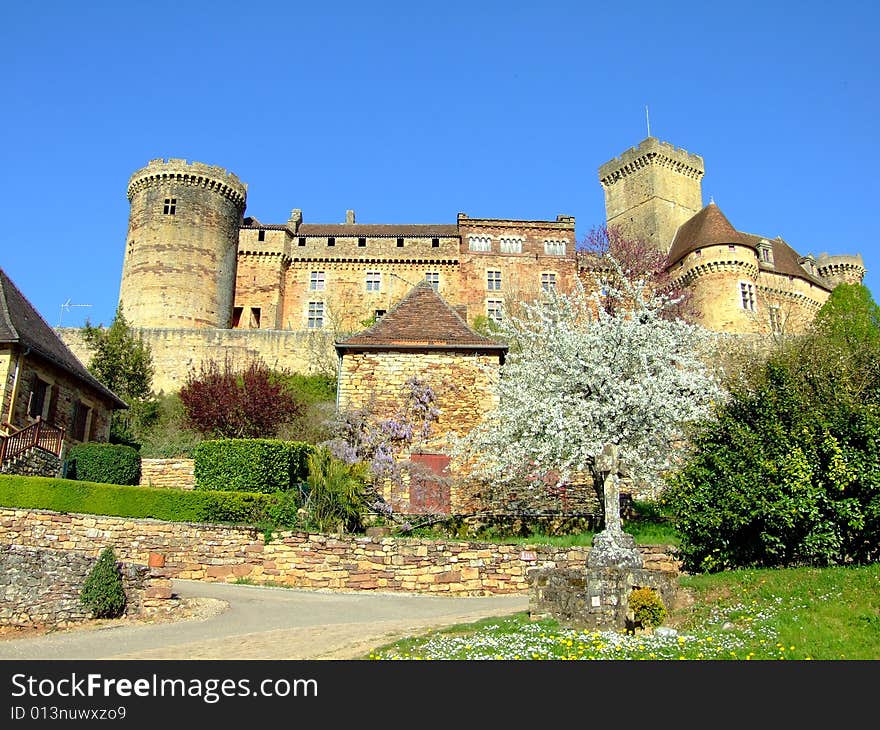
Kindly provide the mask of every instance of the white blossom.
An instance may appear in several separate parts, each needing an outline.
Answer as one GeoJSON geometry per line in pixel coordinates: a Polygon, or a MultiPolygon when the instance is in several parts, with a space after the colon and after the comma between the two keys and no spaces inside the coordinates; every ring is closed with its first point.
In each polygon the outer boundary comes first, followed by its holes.
{"type": "Polygon", "coordinates": [[[570,294],[550,292],[543,301],[523,304],[521,316],[504,318],[498,332],[511,346],[497,385],[497,406],[470,434],[454,443],[453,456],[469,463],[479,477],[502,482],[554,470],[564,482],[575,472],[588,472],[605,444],[618,444],[621,462],[631,478],[657,490],[661,476],[684,445],[686,425],[710,417],[712,404],[725,396],[705,356],[713,333],[679,319],[664,318],[663,312],[674,303],[669,298],[647,292],[641,282],[630,282],[618,266],[618,286],[604,294],[615,303],[610,314],[603,306],[602,294],[587,295],[581,286],[570,294]]]}

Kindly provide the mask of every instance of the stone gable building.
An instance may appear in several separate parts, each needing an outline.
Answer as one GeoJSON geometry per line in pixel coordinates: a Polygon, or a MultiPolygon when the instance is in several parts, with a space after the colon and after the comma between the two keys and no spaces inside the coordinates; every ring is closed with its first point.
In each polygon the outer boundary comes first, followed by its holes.
{"type": "MultiPolygon", "coordinates": [[[[471,327],[483,319],[499,319],[513,302],[532,299],[549,288],[569,289],[578,277],[593,287],[593,272],[579,266],[574,218],[563,214],[547,220],[485,219],[459,213],[454,222],[431,224],[361,224],[349,209],[343,223],[308,223],[300,209],[294,209],[285,223],[265,223],[246,212],[247,185],[225,169],[179,159],[156,159],[130,177],[127,192],[131,207],[119,297],[130,325],[137,327],[153,351],[157,390],[174,391],[205,358],[242,360],[260,356],[268,365],[303,372],[332,372],[336,365],[332,342],[390,311],[419,281],[428,281],[471,327]]],[[[668,253],[668,268],[675,282],[692,290],[702,324],[719,331],[761,335],[802,330],[838,282],[861,282],[865,271],[861,256],[801,255],[782,238],[739,232],[714,203],[703,205],[701,183],[705,170],[702,157],[650,137],[598,168],[605,199],[607,223],[668,253]]],[[[61,332],[74,351],[86,356],[76,329],[61,332]]]]}
{"type": "Polygon", "coordinates": [[[495,389],[507,349],[507,345],[475,333],[457,311],[443,300],[430,282],[421,281],[370,328],[335,343],[339,359],[337,395],[337,406],[340,411],[361,410],[387,418],[398,412],[406,404],[408,379],[415,378],[432,389],[439,415],[427,438],[417,440],[409,453],[401,455],[422,468],[422,476],[404,485],[386,484],[384,498],[395,510],[410,513],[437,511],[446,513],[462,511],[464,495],[459,493],[458,484],[442,478],[448,475],[449,458],[446,454],[450,434],[463,436],[479,423],[497,404],[495,389]]]}
{"type": "Polygon", "coordinates": [[[59,456],[63,442],[108,441],[111,415],[114,410],[128,407],[121,399],[95,379],[40,315],[4,271],[0,268],[0,410],[0,463],[5,471],[13,457],[12,448],[23,455],[20,433],[26,430],[34,431],[34,439],[42,449],[49,449],[59,456]],[[38,423],[41,431],[35,432],[38,423]]]}

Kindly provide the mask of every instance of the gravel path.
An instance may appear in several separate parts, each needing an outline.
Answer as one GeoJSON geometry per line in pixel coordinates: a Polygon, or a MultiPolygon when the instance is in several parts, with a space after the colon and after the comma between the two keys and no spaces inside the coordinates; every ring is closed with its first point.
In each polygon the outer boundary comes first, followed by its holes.
{"type": "Polygon", "coordinates": [[[174,580],[174,591],[198,608],[197,617],[165,623],[119,624],[96,628],[67,630],[26,638],[0,639],[0,660],[35,659],[357,659],[375,647],[436,628],[528,610],[528,596],[457,597],[391,593],[311,591],[229,584],[174,580]]]}

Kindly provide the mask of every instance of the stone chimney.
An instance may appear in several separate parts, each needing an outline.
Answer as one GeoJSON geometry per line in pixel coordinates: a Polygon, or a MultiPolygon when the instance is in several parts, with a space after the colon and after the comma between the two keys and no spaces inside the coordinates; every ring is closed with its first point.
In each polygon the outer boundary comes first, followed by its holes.
{"type": "Polygon", "coordinates": [[[289,227],[296,231],[302,222],[302,213],[301,209],[293,209],[290,214],[288,222],[289,227]]]}
{"type": "Polygon", "coordinates": [[[349,225],[355,224],[355,211],[350,209],[346,211],[346,218],[345,223],[349,225]]]}

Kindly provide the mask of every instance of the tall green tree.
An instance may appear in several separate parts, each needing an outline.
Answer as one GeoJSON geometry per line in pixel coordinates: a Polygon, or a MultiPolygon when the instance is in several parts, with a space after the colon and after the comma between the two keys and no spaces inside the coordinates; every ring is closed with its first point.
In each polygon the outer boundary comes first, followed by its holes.
{"type": "Polygon", "coordinates": [[[673,477],[664,497],[675,514],[676,527],[682,535],[681,554],[689,571],[710,571],[749,566],[827,565],[870,562],[880,558],[880,319],[870,293],[863,286],[841,285],[836,288],[806,335],[789,341],[764,361],[758,361],[731,386],[731,399],[719,406],[717,419],[700,428],[684,467],[673,477]]]}
{"type": "Polygon", "coordinates": [[[150,347],[136,331],[131,328],[124,315],[122,302],[117,308],[113,322],[108,328],[92,326],[88,320],[81,333],[91,355],[88,368],[97,379],[129,404],[128,411],[115,411],[111,425],[111,441],[126,443],[135,442],[139,432],[155,419],[156,409],[152,388],[154,369],[150,347]]]}

